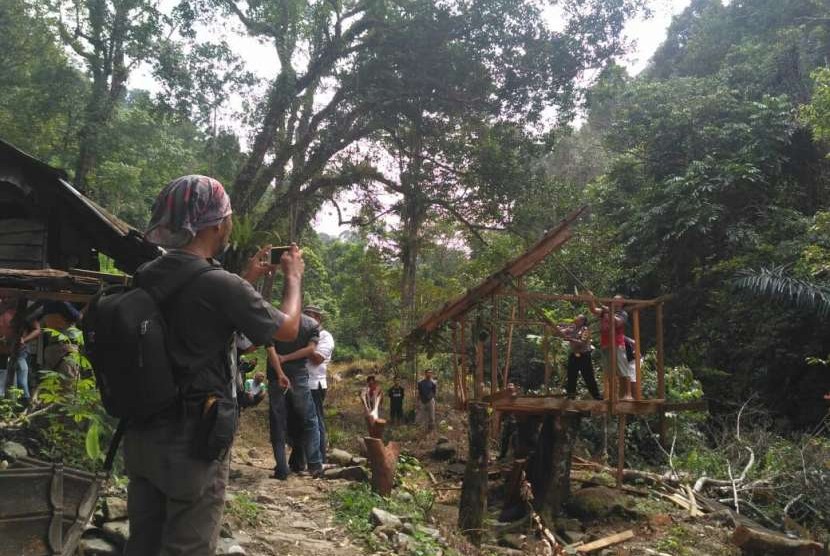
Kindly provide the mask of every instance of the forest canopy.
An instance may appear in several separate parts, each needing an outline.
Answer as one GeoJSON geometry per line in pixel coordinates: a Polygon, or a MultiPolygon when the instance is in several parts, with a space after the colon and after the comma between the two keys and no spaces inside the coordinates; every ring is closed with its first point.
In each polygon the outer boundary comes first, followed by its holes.
{"type": "Polygon", "coordinates": [[[591,212],[577,225],[577,237],[542,271],[539,286],[551,291],[583,289],[647,298],[673,292],[666,314],[668,363],[687,365],[701,381],[715,411],[755,392],[790,425],[809,426],[824,415],[823,393],[830,391],[828,308],[830,304],[830,202],[828,184],[830,125],[830,7],[812,0],[694,0],[673,21],[645,71],[631,76],[618,62],[629,47],[623,37],[624,22],[647,11],[649,2],[633,0],[559,2],[555,26],[536,3],[521,0],[455,1],[181,0],[164,11],[151,1],[6,0],[0,8],[0,137],[52,164],[67,169],[83,192],[140,229],[146,224],[155,194],[171,178],[191,172],[213,175],[230,189],[237,216],[234,244],[240,257],[263,241],[300,241],[308,259],[307,300],[325,308],[342,357],[381,359],[419,316],[488,275],[574,208],[588,204],[591,212]],[[273,79],[255,76],[233,44],[204,31],[225,22],[272,49],[273,79]],[[325,204],[352,227],[338,239],[315,232],[315,218],[325,204]],[[153,74],[157,91],[130,89],[130,77],[142,67],[153,74]]]}

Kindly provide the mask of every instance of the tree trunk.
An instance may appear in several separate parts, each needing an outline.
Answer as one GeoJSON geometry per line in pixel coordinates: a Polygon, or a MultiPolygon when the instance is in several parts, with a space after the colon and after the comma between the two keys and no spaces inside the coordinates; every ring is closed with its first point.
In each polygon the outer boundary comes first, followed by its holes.
{"type": "Polygon", "coordinates": [[[564,504],[570,496],[570,478],[572,449],[579,432],[580,418],[579,414],[558,413],[546,415],[538,439],[537,448],[532,457],[529,466],[529,479],[533,491],[535,508],[545,522],[550,523],[561,511],[564,504]]]}
{"type": "Polygon", "coordinates": [[[462,532],[476,545],[480,545],[487,503],[489,426],[488,404],[477,402],[469,402],[469,452],[462,487],[458,525],[462,532]]]}

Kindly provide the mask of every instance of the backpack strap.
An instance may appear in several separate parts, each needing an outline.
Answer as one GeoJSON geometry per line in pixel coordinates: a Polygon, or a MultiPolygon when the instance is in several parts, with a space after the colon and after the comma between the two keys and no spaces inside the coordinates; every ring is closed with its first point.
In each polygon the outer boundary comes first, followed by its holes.
{"type": "Polygon", "coordinates": [[[177,271],[172,273],[164,279],[152,286],[142,286],[140,278],[136,285],[147,291],[159,306],[176,294],[197,277],[212,270],[221,270],[222,268],[214,265],[201,258],[196,259],[187,263],[177,271]]]}
{"type": "Polygon", "coordinates": [[[128,422],[129,421],[125,418],[120,419],[116,429],[110,442],[105,460],[103,470],[108,477],[111,473],[112,469],[117,452],[128,422]]]}

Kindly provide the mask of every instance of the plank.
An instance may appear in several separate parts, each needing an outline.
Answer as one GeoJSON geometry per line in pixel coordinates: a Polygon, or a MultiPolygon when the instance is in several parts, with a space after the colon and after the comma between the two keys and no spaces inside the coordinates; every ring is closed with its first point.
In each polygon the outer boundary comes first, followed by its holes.
{"type": "Polygon", "coordinates": [[[634,530],[626,530],[583,545],[576,548],[577,554],[583,554],[588,553],[621,543],[634,537],[634,530]]]}

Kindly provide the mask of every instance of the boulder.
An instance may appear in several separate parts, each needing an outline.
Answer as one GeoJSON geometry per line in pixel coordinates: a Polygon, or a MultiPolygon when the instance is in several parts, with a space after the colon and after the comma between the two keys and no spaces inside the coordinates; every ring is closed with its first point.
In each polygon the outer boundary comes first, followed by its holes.
{"type": "Polygon", "coordinates": [[[367,465],[368,461],[367,458],[363,457],[358,457],[356,456],[351,458],[351,465],[358,465],[363,466],[367,465]]]}
{"type": "Polygon", "coordinates": [[[122,548],[126,543],[129,536],[129,522],[125,521],[114,521],[110,522],[104,523],[101,529],[104,537],[109,541],[122,548]]]}
{"type": "Polygon", "coordinates": [[[101,538],[84,538],[79,542],[80,553],[84,556],[118,556],[122,554],[122,550],[114,545],[113,543],[101,538]]]}
{"type": "Polygon", "coordinates": [[[447,466],[447,472],[454,475],[463,476],[465,473],[466,467],[466,463],[454,463],[447,466]]]}
{"type": "Polygon", "coordinates": [[[415,530],[419,533],[437,540],[441,537],[440,532],[438,529],[422,525],[416,525],[415,530]]]}
{"type": "Polygon", "coordinates": [[[0,446],[0,450],[13,460],[28,456],[28,451],[23,445],[13,441],[5,441],[0,446]]]}
{"type": "Polygon", "coordinates": [[[566,541],[572,544],[577,543],[585,539],[586,535],[580,531],[566,530],[563,534],[566,541]]]}
{"type": "Polygon", "coordinates": [[[328,463],[333,463],[342,466],[347,466],[352,464],[353,456],[348,452],[342,449],[334,448],[326,453],[326,459],[328,463]]]}
{"type": "Polygon", "coordinates": [[[443,442],[438,442],[432,453],[432,458],[441,461],[449,460],[455,457],[457,451],[454,445],[452,445],[449,441],[443,442]]]}
{"type": "Polygon", "coordinates": [[[578,517],[584,520],[602,519],[616,512],[624,510],[623,501],[623,497],[617,490],[606,487],[599,486],[583,488],[578,490],[573,493],[567,506],[570,514],[578,517]]]}
{"type": "Polygon", "coordinates": [[[402,529],[402,520],[397,516],[379,508],[373,508],[370,514],[371,522],[376,526],[385,526],[392,527],[396,529],[402,529]]]}
{"type": "Polygon", "coordinates": [[[397,550],[397,554],[407,554],[413,551],[417,548],[417,541],[411,536],[402,532],[398,532],[393,542],[397,550]]]}
{"type": "Polygon", "coordinates": [[[104,501],[104,517],[106,521],[117,521],[127,519],[128,515],[126,500],[112,496],[110,497],[106,497],[104,501]]]}

